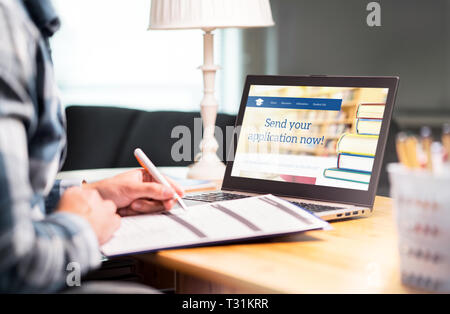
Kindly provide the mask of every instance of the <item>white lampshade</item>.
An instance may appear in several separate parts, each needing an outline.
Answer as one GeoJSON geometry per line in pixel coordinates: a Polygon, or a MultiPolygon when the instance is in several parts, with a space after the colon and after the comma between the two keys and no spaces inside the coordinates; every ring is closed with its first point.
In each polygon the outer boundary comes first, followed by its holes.
{"type": "Polygon", "coordinates": [[[185,29],[190,29],[197,28],[204,29],[227,28],[265,27],[274,25],[269,0],[152,0],[151,7],[149,29],[156,30],[185,29]]]}

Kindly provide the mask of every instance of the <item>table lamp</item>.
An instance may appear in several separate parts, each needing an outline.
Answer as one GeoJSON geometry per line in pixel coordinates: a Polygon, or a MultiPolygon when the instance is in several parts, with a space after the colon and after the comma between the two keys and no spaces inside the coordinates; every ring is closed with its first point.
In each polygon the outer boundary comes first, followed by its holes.
{"type": "Polygon", "coordinates": [[[196,179],[219,180],[223,178],[225,167],[217,155],[218,144],[214,136],[215,123],[218,105],[214,95],[215,73],[220,67],[214,64],[213,43],[214,36],[212,31],[218,28],[236,28],[265,27],[274,25],[269,0],[152,0],[151,6],[149,30],[203,29],[204,33],[204,64],[199,68],[203,71],[204,85],[204,95],[200,105],[203,125],[203,137],[200,143],[201,156],[189,169],[188,177],[196,179]]]}

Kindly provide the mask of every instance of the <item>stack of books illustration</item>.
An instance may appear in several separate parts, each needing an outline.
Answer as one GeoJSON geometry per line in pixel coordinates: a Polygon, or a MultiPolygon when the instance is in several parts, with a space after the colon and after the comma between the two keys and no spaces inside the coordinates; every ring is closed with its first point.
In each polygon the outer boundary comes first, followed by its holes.
{"type": "Polygon", "coordinates": [[[344,133],[339,139],[337,145],[337,151],[338,155],[336,168],[328,168],[324,170],[324,177],[334,179],[365,184],[369,184],[375,156],[385,105],[383,104],[359,104],[356,116],[356,133],[344,133]]]}

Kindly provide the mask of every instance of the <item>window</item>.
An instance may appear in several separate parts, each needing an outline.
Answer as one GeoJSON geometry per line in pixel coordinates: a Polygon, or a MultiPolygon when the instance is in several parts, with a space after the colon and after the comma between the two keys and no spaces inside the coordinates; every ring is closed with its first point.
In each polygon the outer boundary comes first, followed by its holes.
{"type": "MultiPolygon", "coordinates": [[[[62,20],[62,28],[51,40],[56,77],[64,103],[68,105],[107,105],[127,107],[148,110],[173,110],[198,111],[203,92],[203,78],[198,66],[203,63],[203,38],[201,30],[158,31],[147,31],[150,8],[150,0],[94,0],[53,0],[62,20]]],[[[215,53],[216,63],[220,64],[221,31],[215,31],[215,53]]],[[[225,86],[220,81],[220,70],[216,84],[216,97],[220,99],[220,87],[225,86]]],[[[230,111],[238,111],[236,106],[230,111]]]]}

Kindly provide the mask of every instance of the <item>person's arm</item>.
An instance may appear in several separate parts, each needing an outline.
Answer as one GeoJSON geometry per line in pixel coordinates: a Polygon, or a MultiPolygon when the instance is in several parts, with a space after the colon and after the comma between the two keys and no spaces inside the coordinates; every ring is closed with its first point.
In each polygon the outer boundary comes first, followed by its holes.
{"type": "Polygon", "coordinates": [[[57,208],[58,203],[60,200],[63,194],[68,188],[73,187],[81,187],[83,182],[80,180],[59,180],[59,179],[54,182],[53,186],[48,194],[45,199],[45,209],[47,214],[53,213],[57,208]]]}
{"type": "Polygon", "coordinates": [[[81,275],[100,264],[99,244],[105,243],[120,225],[120,218],[116,213],[116,207],[112,201],[104,201],[96,190],[87,188],[73,187],[66,190],[63,194],[54,213],[41,220],[34,218],[36,210],[41,215],[40,208],[31,206],[33,192],[29,180],[26,125],[30,123],[30,118],[24,109],[31,106],[28,100],[18,98],[19,93],[14,92],[7,83],[0,66],[0,292],[53,292],[65,287],[66,277],[73,268],[66,269],[70,263],[75,263],[81,275]]]}
{"type": "MultiPolygon", "coordinates": [[[[49,292],[56,291],[63,287],[68,273],[65,269],[70,262],[77,262],[83,274],[100,264],[100,256],[97,237],[87,220],[72,213],[58,212],[48,216],[44,220],[34,221],[32,211],[40,209],[31,207],[31,200],[33,193],[29,182],[28,173],[27,137],[23,123],[17,114],[6,114],[0,111],[0,260],[0,291],[7,292],[49,292]]],[[[17,100],[8,99],[9,92],[5,92],[6,85],[3,81],[0,85],[0,108],[7,106],[22,108],[29,106],[23,102],[18,106],[17,100]]]]}
{"type": "MultiPolygon", "coordinates": [[[[113,218],[115,214],[115,206],[111,204],[104,204],[100,197],[92,192],[73,190],[62,197],[58,212],[38,221],[35,214],[41,209],[32,206],[33,191],[30,182],[28,148],[27,144],[28,136],[27,130],[34,127],[36,122],[34,108],[28,85],[33,74],[32,57],[33,43],[27,35],[26,30],[20,29],[24,22],[0,1],[0,78],[0,292],[52,292],[64,287],[69,272],[65,270],[70,262],[77,263],[82,274],[100,264],[99,241],[105,241],[112,232],[103,232],[108,227],[94,221],[111,222],[100,215],[106,213],[113,218]],[[91,209],[97,206],[101,208],[97,211],[91,209]],[[104,212],[105,207],[110,208],[104,212]]],[[[115,229],[119,225],[115,219],[115,229]]]]}

